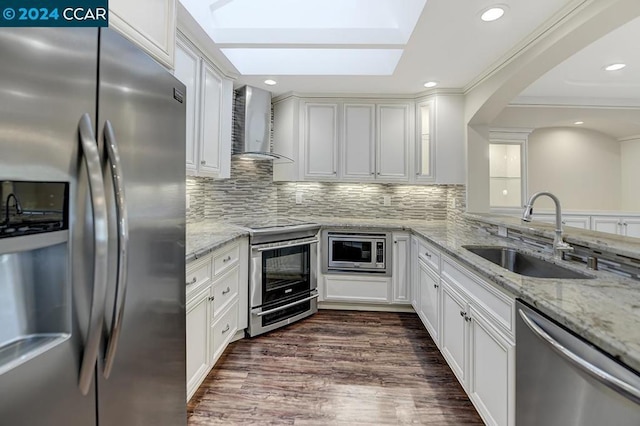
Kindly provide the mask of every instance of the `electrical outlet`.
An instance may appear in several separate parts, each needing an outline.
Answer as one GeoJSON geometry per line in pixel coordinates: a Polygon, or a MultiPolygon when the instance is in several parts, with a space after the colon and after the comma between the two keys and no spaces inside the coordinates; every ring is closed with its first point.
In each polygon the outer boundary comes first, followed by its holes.
{"type": "Polygon", "coordinates": [[[186,208],[189,209],[190,207],[190,195],[188,194],[186,194],[186,208]]]}
{"type": "Polygon", "coordinates": [[[302,204],[303,200],[303,194],[301,191],[297,191],[295,194],[295,200],[296,204],[302,204]]]}
{"type": "Polygon", "coordinates": [[[387,195],[383,196],[384,206],[391,206],[391,196],[387,195]]]}

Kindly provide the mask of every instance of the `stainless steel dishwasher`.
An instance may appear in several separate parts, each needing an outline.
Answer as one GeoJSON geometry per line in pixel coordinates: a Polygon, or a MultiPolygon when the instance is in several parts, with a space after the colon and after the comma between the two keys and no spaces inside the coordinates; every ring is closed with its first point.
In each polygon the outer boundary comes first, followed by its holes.
{"type": "Polygon", "coordinates": [[[627,426],[640,426],[640,376],[635,372],[526,304],[517,301],[516,348],[516,425],[521,426],[572,426],[600,426],[604,425],[627,426]]]}

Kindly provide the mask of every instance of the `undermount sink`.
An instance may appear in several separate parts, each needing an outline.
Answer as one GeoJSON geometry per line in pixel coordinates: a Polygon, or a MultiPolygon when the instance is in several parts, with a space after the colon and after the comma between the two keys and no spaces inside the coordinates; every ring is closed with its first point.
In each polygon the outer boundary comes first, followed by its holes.
{"type": "Polygon", "coordinates": [[[515,273],[526,276],[540,278],[573,279],[591,279],[591,276],[574,271],[544,260],[524,253],[516,249],[503,247],[471,246],[462,246],[467,250],[483,258],[508,270],[515,273]]]}

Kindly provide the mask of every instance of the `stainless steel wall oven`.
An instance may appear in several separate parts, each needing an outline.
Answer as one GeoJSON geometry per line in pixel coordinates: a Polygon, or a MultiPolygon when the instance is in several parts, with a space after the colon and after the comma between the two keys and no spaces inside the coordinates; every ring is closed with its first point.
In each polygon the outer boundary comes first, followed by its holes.
{"type": "Polygon", "coordinates": [[[317,311],[317,254],[318,240],[315,236],[319,229],[318,225],[303,225],[280,229],[268,235],[260,235],[252,234],[251,245],[250,286],[250,317],[248,335],[254,336],[267,332],[309,316],[317,311]]]}
{"type": "Polygon", "coordinates": [[[360,232],[356,233],[330,230],[325,230],[322,235],[323,241],[323,251],[322,255],[323,267],[323,273],[373,273],[387,276],[391,274],[391,237],[389,232],[360,232]]]}

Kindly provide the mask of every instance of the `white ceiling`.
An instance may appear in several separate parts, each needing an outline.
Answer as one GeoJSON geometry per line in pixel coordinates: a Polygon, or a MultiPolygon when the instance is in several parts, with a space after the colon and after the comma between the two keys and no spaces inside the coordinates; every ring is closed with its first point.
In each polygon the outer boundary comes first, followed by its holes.
{"type": "MultiPolygon", "coordinates": [[[[236,84],[248,84],[269,89],[276,95],[291,91],[314,93],[363,93],[414,94],[424,90],[423,83],[436,80],[441,88],[462,89],[506,55],[519,43],[572,0],[427,0],[406,45],[402,46],[401,31],[397,31],[395,36],[390,35],[394,28],[387,28],[386,43],[363,46],[360,41],[354,40],[353,44],[337,43],[311,45],[316,48],[371,48],[404,47],[404,51],[392,75],[385,76],[365,75],[289,75],[281,70],[277,73],[252,76],[241,74],[236,84]],[[480,20],[480,13],[497,2],[507,6],[507,14],[498,21],[487,23],[480,20]],[[269,87],[264,85],[265,78],[272,78],[278,82],[277,86],[269,87]]],[[[223,68],[242,74],[241,70],[236,69],[220,50],[231,46],[228,42],[232,33],[244,33],[244,40],[232,47],[257,48],[272,47],[255,38],[256,32],[227,26],[216,29],[215,22],[224,22],[221,16],[211,13],[226,6],[230,8],[237,2],[236,7],[242,9],[246,15],[247,24],[261,22],[265,4],[281,5],[294,0],[280,0],[272,2],[265,0],[179,0],[212,39],[210,51],[223,68]],[[214,43],[216,35],[225,43],[214,43]],[[246,7],[252,2],[263,7],[246,7]]],[[[279,39],[275,47],[300,48],[310,46],[279,39]]],[[[293,33],[300,22],[287,23],[279,18],[278,26],[288,28],[293,33]]],[[[384,20],[384,15],[372,13],[378,21],[389,27],[389,22],[384,20]]],[[[263,26],[267,31],[277,23],[265,21],[263,26]]],[[[339,0],[328,0],[323,3],[327,8],[334,3],[339,4],[339,0]]],[[[395,24],[398,28],[409,19],[405,16],[395,24]]],[[[338,31],[335,37],[349,39],[338,31]]],[[[331,14],[323,9],[321,15],[325,17],[331,14]]],[[[320,13],[311,8],[307,14],[320,13]]],[[[281,16],[287,16],[287,10],[281,10],[281,16]]],[[[390,0],[375,0],[383,3],[390,0]]],[[[309,43],[309,39],[300,40],[309,43]]]]}

